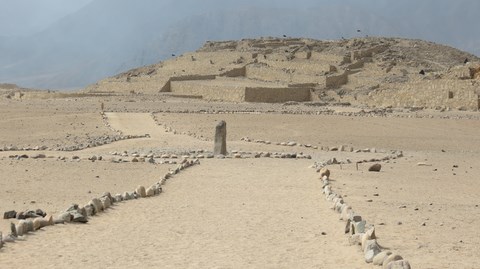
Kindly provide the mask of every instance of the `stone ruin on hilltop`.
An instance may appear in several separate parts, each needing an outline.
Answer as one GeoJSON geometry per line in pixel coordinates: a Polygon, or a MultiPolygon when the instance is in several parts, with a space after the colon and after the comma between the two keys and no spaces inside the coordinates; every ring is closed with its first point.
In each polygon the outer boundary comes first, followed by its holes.
{"type": "Polygon", "coordinates": [[[383,38],[367,38],[333,41],[324,41],[296,38],[263,38],[231,41],[208,42],[196,52],[188,53],[155,65],[134,70],[100,82],[88,88],[89,91],[100,91],[114,87],[116,91],[131,91],[149,93],[164,93],[179,97],[199,98],[216,101],[280,103],[290,101],[304,102],[313,101],[359,105],[374,107],[418,107],[444,109],[478,110],[480,106],[480,59],[470,54],[445,46],[418,40],[383,38]]]}

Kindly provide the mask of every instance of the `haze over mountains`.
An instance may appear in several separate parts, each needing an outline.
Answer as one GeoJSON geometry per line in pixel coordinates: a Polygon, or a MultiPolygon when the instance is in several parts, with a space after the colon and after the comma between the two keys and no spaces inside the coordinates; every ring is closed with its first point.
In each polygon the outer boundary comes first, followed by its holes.
{"type": "MultiPolygon", "coordinates": [[[[93,0],[82,8],[58,20],[42,31],[28,30],[19,30],[17,35],[0,27],[0,82],[10,82],[26,87],[59,89],[83,87],[105,77],[139,66],[151,64],[184,52],[197,49],[207,40],[238,39],[265,36],[276,36],[307,37],[321,39],[336,39],[367,35],[418,38],[450,45],[480,55],[480,32],[477,28],[477,13],[480,9],[480,0],[425,0],[421,1],[345,0],[338,1],[324,0],[275,1],[261,0],[236,1],[232,0],[213,0],[199,1],[191,0],[173,1],[143,0],[139,1],[125,0],[93,0]]],[[[33,14],[30,8],[39,8],[34,0],[23,1],[27,14],[33,14]]]]}

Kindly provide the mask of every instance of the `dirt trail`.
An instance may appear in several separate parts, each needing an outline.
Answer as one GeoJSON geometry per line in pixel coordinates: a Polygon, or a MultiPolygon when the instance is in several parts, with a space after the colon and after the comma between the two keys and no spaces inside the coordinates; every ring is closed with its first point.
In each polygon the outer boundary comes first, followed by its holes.
{"type": "Polygon", "coordinates": [[[210,143],[200,141],[187,135],[175,134],[168,132],[161,126],[157,125],[149,113],[105,113],[112,128],[120,131],[125,135],[141,135],[150,134],[149,138],[132,139],[120,141],[114,143],[80,151],[81,153],[96,154],[104,154],[110,151],[117,151],[144,148],[142,149],[155,148],[162,148],[173,151],[187,151],[190,149],[214,147],[210,143]]]}
{"type": "Polygon", "coordinates": [[[355,247],[348,246],[340,228],[341,224],[336,214],[329,210],[320,192],[321,184],[313,171],[307,169],[308,161],[283,161],[282,165],[278,165],[278,160],[263,159],[259,160],[205,160],[201,165],[186,171],[167,182],[164,193],[157,197],[124,203],[91,220],[87,225],[62,225],[36,233],[25,242],[10,245],[3,250],[2,258],[10,268],[30,267],[35,268],[66,268],[73,264],[83,268],[130,268],[134,266],[172,268],[371,268],[362,261],[355,247]],[[78,240],[87,243],[77,244],[78,240]]]}
{"type": "Polygon", "coordinates": [[[105,113],[112,128],[116,130],[122,131],[126,135],[140,135],[149,134],[152,139],[162,139],[169,134],[161,127],[157,125],[149,113],[105,113]]]}

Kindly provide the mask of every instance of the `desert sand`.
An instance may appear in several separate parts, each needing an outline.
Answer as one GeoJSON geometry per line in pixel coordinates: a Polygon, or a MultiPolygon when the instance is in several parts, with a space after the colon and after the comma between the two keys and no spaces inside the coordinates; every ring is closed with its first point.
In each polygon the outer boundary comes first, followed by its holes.
{"type": "MultiPolygon", "coordinates": [[[[83,204],[107,191],[113,194],[134,190],[138,185],[151,186],[185,156],[191,159],[199,158],[200,163],[168,179],[160,196],[117,203],[102,214],[90,218],[87,224],[60,224],[42,228],[0,248],[0,268],[130,268],[134,266],[160,268],[377,268],[365,263],[359,246],[351,246],[344,231],[345,224],[332,209],[322,193],[322,182],[313,166],[334,158],[343,163],[329,165],[332,186],[357,213],[375,227],[379,243],[408,260],[413,268],[476,268],[480,262],[480,238],[478,234],[480,154],[480,121],[476,112],[394,112],[387,116],[286,114],[274,112],[285,108],[269,104],[212,103],[196,100],[156,97],[146,101],[144,96],[127,96],[37,99],[18,101],[2,99],[0,126],[0,166],[0,212],[42,209],[55,216],[74,203],[83,204]],[[214,127],[219,120],[227,121],[227,146],[230,153],[225,159],[205,158],[213,149],[214,127]],[[120,135],[143,136],[86,147],[75,151],[58,150],[62,147],[89,143],[92,139],[120,135]],[[312,159],[252,158],[259,152],[295,153],[312,159]],[[382,169],[379,173],[367,172],[371,160],[391,156],[392,151],[403,151],[403,157],[381,161],[382,169]],[[152,155],[156,163],[131,161],[152,155]],[[327,150],[343,145],[354,149],[341,151],[327,150]],[[296,141],[295,146],[283,146],[276,143],[296,141]],[[105,114],[100,113],[100,102],[105,104],[105,114]],[[373,149],[368,152],[354,152],[366,148],[373,149]],[[254,143],[255,139],[272,143],[254,143]],[[206,108],[211,112],[195,113],[206,108]],[[248,109],[256,113],[239,113],[248,109]],[[17,158],[25,153],[30,158],[17,158]],[[33,159],[38,153],[46,156],[33,159]],[[211,110],[230,112],[222,114],[211,110]]],[[[8,235],[10,220],[1,219],[0,231],[8,235]]],[[[300,105],[287,108],[296,113],[305,108],[300,105]]]]}

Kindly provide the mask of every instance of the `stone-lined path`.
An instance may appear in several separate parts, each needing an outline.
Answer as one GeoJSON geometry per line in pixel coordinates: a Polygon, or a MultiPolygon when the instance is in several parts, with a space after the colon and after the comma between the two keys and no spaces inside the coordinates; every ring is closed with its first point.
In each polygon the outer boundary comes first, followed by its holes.
{"type": "Polygon", "coordinates": [[[304,160],[285,160],[278,166],[279,160],[264,159],[254,160],[214,160],[204,160],[201,165],[184,172],[167,182],[161,195],[153,198],[142,199],[120,205],[95,218],[85,225],[63,225],[35,233],[24,242],[17,242],[1,250],[2,267],[13,268],[69,268],[74,266],[84,268],[131,268],[135,266],[148,268],[367,268],[356,249],[348,246],[342,233],[338,216],[329,210],[321,193],[321,181],[317,179],[318,174],[306,168],[311,162],[304,160]]]}

